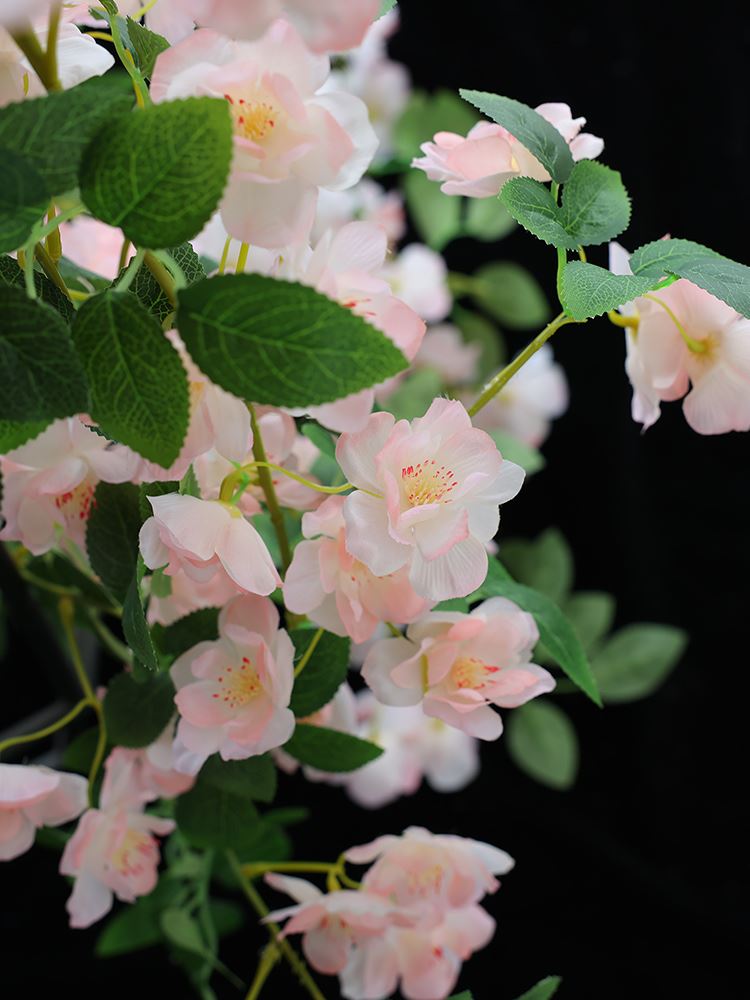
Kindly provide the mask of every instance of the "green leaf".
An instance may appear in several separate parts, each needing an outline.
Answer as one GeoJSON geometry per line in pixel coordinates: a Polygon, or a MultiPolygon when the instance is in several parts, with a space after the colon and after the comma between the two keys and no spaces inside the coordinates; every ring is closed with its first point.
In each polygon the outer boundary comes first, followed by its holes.
{"type": "Polygon", "coordinates": [[[107,924],[97,941],[95,951],[98,957],[111,957],[126,954],[158,944],[163,940],[160,918],[162,911],[173,903],[180,892],[180,886],[176,881],[162,879],[149,895],[139,898],[132,904],[119,911],[107,924]]]}
{"type": "Polygon", "coordinates": [[[476,272],[473,294],[474,299],[495,318],[506,326],[518,330],[536,329],[546,324],[551,316],[549,304],[541,287],[534,277],[522,266],[509,261],[487,264],[476,272]]]}
{"type": "Polygon", "coordinates": [[[266,803],[270,803],[275,798],[277,783],[277,773],[272,758],[268,754],[249,758],[245,760],[224,761],[217,755],[210,756],[200,771],[200,779],[202,783],[235,795],[266,803]]]}
{"type": "Polygon", "coordinates": [[[516,222],[498,198],[467,198],[462,234],[487,242],[493,242],[509,235],[516,227],[516,222]]]}
{"type": "Polygon", "coordinates": [[[3,318],[0,333],[0,378],[3,388],[0,404],[0,419],[18,422],[48,421],[85,412],[88,406],[88,394],[83,370],[74,350],[67,324],[55,310],[41,302],[29,299],[20,288],[0,284],[0,314],[3,318]]]}
{"type": "Polygon", "coordinates": [[[139,684],[127,673],[123,672],[114,677],[109,684],[104,701],[104,710],[108,736],[114,744],[131,748],[147,747],[160,736],[175,712],[174,698],[175,690],[168,673],[159,674],[139,684]]]}
{"type": "Polygon", "coordinates": [[[438,184],[428,179],[422,171],[412,170],[405,176],[403,184],[407,207],[420,237],[429,246],[436,251],[440,251],[461,232],[461,198],[443,194],[438,184]]]}
{"type": "Polygon", "coordinates": [[[592,659],[592,666],[604,701],[612,703],[633,701],[651,694],[663,683],[682,657],[688,642],[687,632],[671,626],[645,623],[628,625],[614,634],[592,659]]]}
{"type": "Polygon", "coordinates": [[[658,279],[665,275],[674,275],[691,281],[728,304],[746,317],[750,317],[750,267],[736,262],[698,243],[681,239],[657,240],[641,247],[634,252],[630,260],[631,269],[635,275],[658,279]]]}
{"type": "Polygon", "coordinates": [[[609,631],[612,625],[616,609],[616,604],[613,596],[603,592],[592,591],[590,592],[578,592],[571,595],[565,603],[564,612],[572,623],[579,637],[584,648],[587,652],[609,631]]]}
{"type": "MultiPolygon", "coordinates": [[[[138,271],[129,289],[156,319],[161,325],[174,310],[173,304],[147,267],[142,266],[138,271]]],[[[185,243],[165,250],[182,271],[189,285],[207,276],[200,258],[189,243],[185,243]]],[[[119,276],[125,272],[123,268],[119,276]]]]}
{"type": "Polygon", "coordinates": [[[378,18],[383,16],[391,10],[396,6],[397,0],[381,0],[378,16],[378,18]]]}
{"type": "Polygon", "coordinates": [[[503,431],[494,430],[489,433],[500,451],[503,457],[519,465],[530,475],[542,470],[546,464],[546,460],[540,451],[527,445],[508,433],[503,431]]]}
{"type": "Polygon", "coordinates": [[[564,228],[577,239],[578,244],[585,246],[602,244],[615,238],[628,227],[631,211],[630,201],[619,172],[592,160],[582,160],[577,162],[563,189],[560,217],[564,228]]]}
{"type": "Polygon", "coordinates": [[[73,331],[74,342],[85,368],[91,390],[91,415],[107,434],[163,467],[169,467],[179,455],[187,432],[189,416],[189,394],[187,374],[181,360],[156,321],[132,293],[109,290],[88,300],[78,312],[73,331]]]}
{"type": "Polygon", "coordinates": [[[127,34],[130,42],[130,46],[135,54],[138,67],[146,80],[151,77],[157,56],[169,48],[169,42],[161,35],[150,30],[128,16],[126,22],[127,34]]]}
{"type": "Polygon", "coordinates": [[[502,544],[502,555],[503,563],[514,577],[522,583],[539,591],[560,605],[569,594],[573,582],[574,570],[573,556],[570,547],[561,532],[555,528],[549,528],[533,541],[510,539],[502,544]]]}
{"type": "Polygon", "coordinates": [[[501,564],[494,559],[489,562],[488,575],[482,587],[468,598],[472,602],[485,597],[502,596],[516,603],[523,609],[533,615],[540,633],[540,638],[551,655],[571,680],[596,704],[601,707],[601,701],[591,668],[580,641],[573,627],[557,605],[546,596],[526,586],[515,582],[501,564]]]}
{"type": "Polygon", "coordinates": [[[301,763],[329,772],[347,772],[355,770],[374,760],[382,754],[382,749],[374,744],[342,732],[304,723],[298,723],[292,737],[283,747],[284,751],[301,763]]]}
{"type": "Polygon", "coordinates": [[[292,407],[319,404],[341,398],[381,382],[408,367],[405,357],[384,334],[360,317],[310,287],[258,275],[223,275],[201,281],[179,292],[177,326],[193,360],[210,379],[234,395],[263,404],[292,407]]]}
{"type": "Polygon", "coordinates": [[[483,114],[504,127],[535,156],[556,182],[563,183],[567,180],[573,169],[574,163],[568,144],[557,129],[532,108],[512,99],[489,93],[461,89],[459,93],[463,99],[478,108],[483,114]]]}
{"type": "Polygon", "coordinates": [[[71,771],[85,775],[89,774],[98,745],[99,733],[99,727],[96,725],[76,735],[65,748],[62,758],[62,768],[66,771],[71,771]]]}
{"type": "Polygon", "coordinates": [[[219,203],[227,180],[232,153],[232,129],[228,103],[222,99],[201,97],[167,102],[146,108],[100,129],[88,149],[80,175],[81,196],[92,214],[111,225],[121,227],[126,236],[136,245],[153,249],[178,245],[197,235],[209,219],[219,203]]]}
{"type": "MultiPolygon", "coordinates": [[[[72,323],[75,313],[71,300],[65,295],[43,274],[35,269],[34,274],[34,283],[38,298],[58,312],[66,322],[72,323]]],[[[25,292],[25,279],[23,270],[15,259],[7,255],[0,257],[0,286],[7,285],[21,289],[25,292]]]]}
{"type": "Polygon", "coordinates": [[[458,326],[467,342],[480,344],[482,351],[479,367],[479,374],[481,378],[485,378],[494,373],[502,366],[507,355],[503,336],[497,328],[483,316],[469,311],[459,306],[454,306],[452,319],[458,326]]]}
{"type": "Polygon", "coordinates": [[[153,510],[148,500],[149,496],[161,496],[179,492],[179,483],[176,481],[155,481],[140,484],[139,489],[139,511],[142,522],[146,520],[153,515],[153,510]]]}
{"type": "MultiPolygon", "coordinates": [[[[440,90],[431,95],[416,90],[411,96],[409,103],[394,128],[394,146],[397,156],[407,163],[414,157],[420,155],[420,147],[422,143],[433,139],[434,134],[440,131],[450,131],[463,135],[467,133],[476,122],[478,117],[453,91],[440,90]]],[[[461,198],[442,195],[443,199],[460,205],[461,198]]],[[[431,181],[435,190],[439,190],[439,186],[431,181]]]]}
{"type": "Polygon", "coordinates": [[[442,394],[444,386],[442,376],[432,368],[424,368],[409,374],[388,397],[387,404],[387,410],[393,414],[397,420],[402,419],[411,420],[424,414],[434,399],[442,394]]]}
{"type": "Polygon", "coordinates": [[[11,451],[39,435],[49,425],[50,421],[36,421],[24,422],[8,421],[0,419],[0,454],[6,455],[11,451]]]}
{"type": "Polygon", "coordinates": [[[549,976],[542,980],[516,1000],[548,1000],[555,995],[562,981],[561,977],[555,976],[549,976]]]}
{"type": "Polygon", "coordinates": [[[575,730],[567,716],[557,705],[545,699],[536,699],[515,709],[507,715],[506,744],[513,760],[522,770],[541,783],[561,791],[571,787],[577,775],[579,758],[578,742],[575,730]]]}
{"type": "Polygon", "coordinates": [[[159,671],[159,659],[150,632],[145,614],[139,586],[139,573],[135,573],[131,582],[123,606],[122,626],[126,641],[141,664],[149,671],[159,671]]]}
{"type": "MultiPolygon", "coordinates": [[[[290,708],[298,718],[308,717],[329,703],[347,676],[349,660],[350,640],[335,635],[329,632],[324,632],[302,672],[295,680],[290,704],[290,708]]],[[[295,629],[290,633],[296,649],[295,663],[299,661],[304,655],[316,633],[310,629],[295,629]]]]}
{"type": "Polygon", "coordinates": [[[184,910],[173,907],[163,911],[160,918],[160,925],[166,939],[172,944],[189,952],[214,959],[204,943],[198,922],[184,910]]]}
{"type": "Polygon", "coordinates": [[[180,495],[186,495],[198,498],[201,498],[201,492],[200,487],[195,470],[193,465],[191,464],[179,484],[179,491],[180,495]]]}
{"type": "Polygon", "coordinates": [[[180,829],[189,842],[199,847],[237,850],[240,854],[246,850],[251,850],[257,837],[259,819],[257,810],[248,796],[234,793],[203,780],[199,778],[194,788],[177,799],[175,810],[175,818],[180,829]]]}
{"type": "Polygon", "coordinates": [[[70,560],[55,552],[51,552],[29,561],[28,568],[34,576],[46,581],[78,591],[81,600],[88,609],[95,608],[111,612],[117,609],[117,605],[109,594],[92,578],[77,568],[70,560]]]}
{"type": "Polygon", "coordinates": [[[125,113],[133,106],[133,92],[125,74],[108,73],[88,80],[72,88],[42,97],[11,104],[0,110],[0,146],[28,156],[52,195],[61,194],[76,187],[79,167],[83,153],[95,132],[106,123],[111,130],[118,131],[127,119],[125,113]]]}
{"type": "Polygon", "coordinates": [[[91,512],[87,521],[86,547],[91,565],[103,584],[120,602],[124,601],[136,570],[138,554],[138,537],[141,524],[138,487],[130,483],[116,485],[100,482],[97,486],[91,512]]]}
{"type": "Polygon", "coordinates": [[[9,149],[0,149],[0,174],[2,178],[0,189],[0,252],[15,250],[23,245],[28,239],[34,226],[38,222],[48,207],[50,196],[48,187],[29,158],[9,149]]]}
{"type": "Polygon", "coordinates": [[[578,261],[572,261],[567,264],[562,273],[561,295],[563,303],[568,313],[576,320],[583,320],[604,314],[646,293],[654,288],[658,281],[647,277],[627,275],[616,275],[601,267],[578,261]]]}
{"type": "Polygon", "coordinates": [[[311,421],[303,424],[301,431],[315,446],[323,455],[331,459],[335,460],[335,455],[336,443],[331,433],[317,423],[311,421]]]}
{"type": "Polygon", "coordinates": [[[579,245],[577,239],[566,231],[560,217],[560,210],[547,186],[537,180],[527,177],[514,177],[507,181],[502,188],[500,196],[503,203],[514,218],[529,232],[546,243],[556,247],[574,249],[579,245]]]}
{"type": "Polygon", "coordinates": [[[167,655],[176,657],[203,641],[212,641],[218,639],[218,622],[219,608],[203,608],[184,616],[168,626],[154,625],[152,632],[153,638],[160,650],[167,655]]]}

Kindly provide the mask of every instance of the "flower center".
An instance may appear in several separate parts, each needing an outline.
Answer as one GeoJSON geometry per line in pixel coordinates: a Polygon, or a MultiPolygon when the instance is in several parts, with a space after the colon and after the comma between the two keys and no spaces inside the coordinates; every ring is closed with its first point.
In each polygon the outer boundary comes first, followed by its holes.
{"type": "Polygon", "coordinates": [[[229,103],[234,122],[235,133],[254,142],[260,142],[273,132],[278,120],[278,111],[271,103],[264,101],[248,101],[243,98],[234,99],[230,94],[224,94],[229,103]]]}
{"type": "Polygon", "coordinates": [[[112,865],[123,876],[134,876],[140,874],[145,868],[153,863],[153,858],[155,845],[152,837],[145,832],[133,829],[128,829],[112,856],[112,865]]]}
{"type": "Polygon", "coordinates": [[[263,687],[257,670],[247,657],[243,657],[241,664],[237,667],[227,667],[223,674],[217,678],[218,690],[211,696],[215,699],[220,699],[232,710],[244,707],[263,692],[263,687]]]}
{"type": "Polygon", "coordinates": [[[58,495],[55,499],[55,505],[67,521],[85,521],[89,516],[93,502],[94,488],[88,481],[84,480],[72,490],[58,495]]]}
{"type": "Polygon", "coordinates": [[[425,459],[415,465],[404,466],[401,470],[401,476],[403,492],[408,503],[412,507],[435,503],[448,503],[451,499],[449,494],[458,485],[453,471],[444,465],[438,466],[435,459],[425,459]]]}
{"type": "Polygon", "coordinates": [[[500,668],[496,666],[491,666],[474,657],[460,657],[454,663],[451,669],[451,677],[457,688],[477,690],[483,688],[490,677],[498,672],[500,668]]]}
{"type": "Polygon", "coordinates": [[[420,870],[408,872],[407,885],[409,894],[421,897],[429,897],[440,893],[445,874],[443,868],[439,863],[425,865],[420,870]]]}

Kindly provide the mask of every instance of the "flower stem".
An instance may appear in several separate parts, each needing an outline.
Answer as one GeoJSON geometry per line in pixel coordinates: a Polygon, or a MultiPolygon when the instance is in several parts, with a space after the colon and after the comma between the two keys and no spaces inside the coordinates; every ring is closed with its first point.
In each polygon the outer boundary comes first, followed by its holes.
{"type": "Polygon", "coordinates": [[[294,671],[295,680],[300,675],[307,665],[311,658],[325,631],[323,628],[319,628],[313,637],[296,667],[294,671]]]}
{"type": "Polygon", "coordinates": [[[656,296],[645,294],[644,298],[657,304],[663,308],[675,325],[689,350],[694,353],[705,353],[708,348],[708,344],[704,341],[697,340],[689,335],[684,327],[668,304],[656,296]]]}
{"type": "Polygon", "coordinates": [[[117,291],[124,292],[128,291],[137,275],[143,263],[146,255],[145,251],[141,249],[137,251],[136,255],[132,258],[121,278],[115,287],[117,291]]]}
{"type": "Polygon", "coordinates": [[[278,540],[281,556],[283,570],[285,573],[292,559],[290,546],[281,510],[270,473],[261,433],[253,405],[248,402],[253,436],[253,455],[259,467],[259,483],[264,492],[267,508],[278,540]]]}
{"type": "Polygon", "coordinates": [[[16,737],[12,737],[0,742],[0,753],[11,747],[44,739],[65,727],[87,708],[91,706],[89,698],[83,698],[72,709],[57,721],[37,731],[16,737]]]}
{"type": "Polygon", "coordinates": [[[34,249],[34,255],[39,262],[46,275],[59,290],[70,300],[70,293],[52,257],[42,243],[38,243],[34,249]]]}
{"type": "Polygon", "coordinates": [[[57,48],[62,9],[62,3],[58,2],[52,6],[50,12],[46,48],[46,54],[47,72],[49,80],[49,85],[45,84],[48,90],[62,90],[58,72],[57,48]]]}
{"type": "Polygon", "coordinates": [[[607,314],[609,321],[614,325],[621,328],[632,328],[633,330],[637,330],[639,325],[639,316],[626,316],[617,312],[614,310],[610,310],[607,314]]]}
{"type": "Polygon", "coordinates": [[[263,950],[256,972],[255,976],[246,995],[246,1000],[257,1000],[271,972],[280,958],[280,954],[277,945],[273,942],[269,942],[263,950]]]}
{"type": "Polygon", "coordinates": [[[116,18],[107,14],[107,18],[110,28],[114,47],[121,62],[131,79],[138,107],[143,108],[151,103],[150,94],[144,78],[136,66],[131,54],[125,47],[121,35],[119,25],[116,18]]]}
{"type": "Polygon", "coordinates": [[[266,862],[262,861],[245,864],[241,868],[243,876],[247,878],[255,878],[268,872],[276,872],[327,873],[338,868],[337,864],[322,862],[307,862],[303,861],[293,862],[266,862]]]}
{"type": "Polygon", "coordinates": [[[490,401],[558,329],[565,325],[576,321],[564,313],[561,313],[551,321],[515,359],[492,378],[476,401],[468,411],[469,415],[473,417],[490,401]]]}
{"type": "Polygon", "coordinates": [[[144,263],[164,292],[172,306],[176,307],[177,303],[175,282],[172,276],[162,262],[152,253],[147,251],[144,257],[144,263]]]}

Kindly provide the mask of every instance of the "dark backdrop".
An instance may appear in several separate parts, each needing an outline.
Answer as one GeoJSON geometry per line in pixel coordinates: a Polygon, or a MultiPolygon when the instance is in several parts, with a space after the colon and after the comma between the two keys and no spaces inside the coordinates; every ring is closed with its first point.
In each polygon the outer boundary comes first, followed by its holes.
{"type": "MultiPolygon", "coordinates": [[[[414,823],[495,842],[513,854],[519,863],[489,907],[499,922],[495,942],[467,965],[460,985],[473,988],[477,1000],[509,1000],[549,972],[565,976],[560,998],[584,1000],[741,995],[741,949],[746,940],[747,852],[741,805],[746,789],[748,494],[748,437],[739,433],[711,439],[691,432],[675,403],[645,436],[631,420],[621,337],[605,320],[558,333],[554,345],[571,383],[571,406],[546,445],[548,465],[504,511],[504,532],[532,536],[550,524],[558,524],[576,549],[577,587],[611,590],[618,598],[618,625],[635,620],[673,623],[691,631],[691,644],[682,664],[656,696],[642,702],[600,711],[576,698],[567,702],[582,737],[582,766],[577,786],[567,794],[546,790],[519,775],[499,745],[485,747],[482,777],[462,793],[448,797],[426,791],[373,814],[356,809],[335,789],[315,786],[316,821],[294,831],[300,857],[335,857],[344,847],[414,823]]],[[[607,143],[602,161],[621,170],[634,202],[634,222],[623,240],[630,248],[667,233],[696,239],[747,263],[747,25],[738,5],[715,3],[699,19],[659,5],[640,12],[621,5],[512,5],[469,0],[440,6],[427,0],[406,0],[393,55],[410,65],[417,86],[487,89],[531,103],[566,100],[607,143]]],[[[41,850],[0,869],[0,944],[4,983],[33,997],[56,985],[77,988],[79,997],[150,995],[157,987],[188,994],[180,975],[158,952],[103,963],[89,957],[97,932],[68,932],[63,907],[68,888],[55,874],[55,857],[41,850]]],[[[533,268],[553,294],[553,261],[548,250],[519,232],[494,249],[459,241],[448,249],[450,267],[466,271],[487,258],[512,257],[533,268]]],[[[260,939],[241,934],[227,941],[227,964],[248,977],[260,939]]],[[[303,781],[283,780],[282,800],[291,803],[313,798],[303,781]]],[[[293,983],[276,971],[267,996],[294,996],[293,983]]],[[[28,655],[18,665],[31,671],[28,655]]]]}

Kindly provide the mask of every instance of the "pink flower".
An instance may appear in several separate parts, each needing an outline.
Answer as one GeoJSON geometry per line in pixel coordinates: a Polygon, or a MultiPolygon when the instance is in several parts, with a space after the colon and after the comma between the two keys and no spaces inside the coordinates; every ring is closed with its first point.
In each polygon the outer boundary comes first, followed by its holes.
{"type": "Polygon", "coordinates": [[[196,581],[181,570],[170,577],[171,591],[167,597],[159,597],[152,593],[148,604],[148,619],[150,624],[157,623],[168,625],[200,608],[221,607],[237,594],[238,588],[232,579],[224,573],[217,573],[206,582],[196,581]]]}
{"type": "Polygon", "coordinates": [[[362,674],[380,702],[393,705],[413,705],[421,703],[425,714],[444,721],[479,739],[495,740],[502,734],[502,720],[489,705],[513,708],[554,688],[556,682],[547,671],[529,661],[538,638],[538,631],[533,618],[507,599],[498,597],[485,601],[468,614],[456,612],[432,612],[407,629],[407,637],[381,640],[373,645],[365,661],[362,674]]]}
{"type": "Polygon", "coordinates": [[[365,221],[381,227],[386,233],[390,245],[397,243],[405,235],[406,225],[403,198],[397,190],[386,191],[377,183],[369,178],[363,178],[357,185],[344,191],[334,192],[321,190],[316,218],[311,237],[313,242],[317,242],[329,229],[335,232],[350,221],[365,221]]]}
{"type": "Polygon", "coordinates": [[[346,501],[343,497],[331,496],[316,510],[303,516],[302,528],[305,538],[315,540],[298,543],[284,582],[284,597],[287,608],[296,614],[306,614],[317,624],[338,635],[348,635],[357,643],[370,639],[380,621],[390,621],[400,623],[415,621],[429,609],[430,603],[415,593],[409,582],[407,569],[403,567],[386,576],[377,577],[347,551],[343,509],[346,501]]]}
{"type": "Polygon", "coordinates": [[[446,386],[453,386],[475,382],[478,376],[478,365],[482,347],[477,343],[469,343],[464,340],[459,329],[448,323],[429,327],[414,362],[414,368],[429,368],[438,372],[446,386]]]}
{"type": "Polygon", "coordinates": [[[278,629],[279,613],[270,600],[244,595],[231,601],[222,611],[219,618],[219,640],[210,642],[201,642],[178,658],[172,666],[171,673],[177,692],[175,699],[180,715],[176,739],[177,769],[194,775],[210,755],[218,751],[224,760],[244,759],[283,745],[291,736],[296,723],[289,706],[293,682],[294,647],[286,631],[278,629]]]}
{"type": "Polygon", "coordinates": [[[451,309],[452,297],[447,284],[447,266],[442,256],[429,248],[420,244],[410,244],[402,250],[394,260],[386,266],[384,274],[391,286],[393,294],[397,296],[427,322],[436,322],[444,319],[451,309]]]}
{"type": "Polygon", "coordinates": [[[105,763],[105,776],[102,794],[109,804],[126,805],[140,808],[143,804],[162,798],[174,798],[189,790],[194,783],[194,777],[175,770],[173,749],[174,735],[174,723],[170,722],[157,741],[144,749],[128,749],[118,746],[110,753],[105,763]]]}
{"type": "Polygon", "coordinates": [[[84,548],[86,526],[98,481],[119,483],[132,479],[140,458],[128,449],[114,444],[88,428],[77,417],[56,421],[31,441],[12,451],[0,461],[3,478],[2,513],[6,520],[0,539],[21,541],[33,554],[40,555],[55,546],[58,531],[80,547],[84,548]]]}
{"type": "Polygon", "coordinates": [[[463,404],[441,398],[434,400],[424,417],[411,421],[396,421],[389,413],[372,414],[363,432],[341,435],[337,445],[337,459],[349,481],[358,488],[345,501],[346,546],[351,555],[364,564],[377,576],[385,576],[409,565],[409,579],[416,593],[432,601],[468,595],[482,583],[487,573],[487,556],[484,544],[495,536],[499,520],[498,505],[517,495],[525,474],[519,466],[504,460],[489,435],[473,427],[463,404]]]}
{"type": "Polygon", "coordinates": [[[306,880],[275,874],[266,874],[265,879],[268,884],[296,900],[297,905],[273,912],[264,918],[264,922],[289,919],[280,937],[296,933],[303,933],[302,949],[306,958],[317,971],[329,975],[340,973],[346,965],[355,945],[381,936],[388,927],[395,925],[407,926],[415,920],[411,915],[384,899],[364,891],[341,890],[324,894],[314,885],[306,880]]]}
{"type": "Polygon", "coordinates": [[[284,21],[274,22],[260,41],[250,43],[234,42],[203,28],[159,56],[152,79],[151,93],[155,102],[201,94],[228,99],[234,125],[234,156],[230,180],[221,207],[222,219],[231,235],[252,245],[277,248],[306,238],[313,224],[318,188],[344,189],[358,181],[373,156],[377,140],[368,121],[365,105],[352,95],[335,92],[319,93],[330,71],[327,57],[311,55],[295,28],[284,21]]]}
{"type": "Polygon", "coordinates": [[[76,818],[86,809],[87,781],[79,775],[56,772],[46,767],[0,764],[0,861],[8,861],[20,856],[33,845],[36,829],[43,826],[58,826],[76,818]]]}
{"type": "Polygon", "coordinates": [[[180,570],[200,584],[207,582],[219,574],[228,576],[239,590],[254,594],[268,595],[282,583],[262,538],[237,507],[218,501],[206,501],[187,495],[173,493],[148,498],[154,513],[142,526],[139,537],[141,554],[148,569],[165,568],[166,576],[173,576],[180,570]]]}

